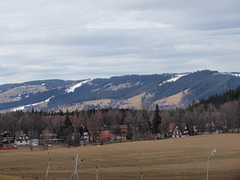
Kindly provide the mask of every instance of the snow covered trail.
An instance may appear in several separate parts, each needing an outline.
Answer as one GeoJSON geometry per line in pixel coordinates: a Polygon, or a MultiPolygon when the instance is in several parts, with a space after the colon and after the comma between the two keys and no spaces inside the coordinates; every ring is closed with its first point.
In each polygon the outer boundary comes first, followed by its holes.
{"type": "Polygon", "coordinates": [[[66,93],[70,93],[75,91],[75,89],[80,87],[84,84],[92,80],[89,79],[87,80],[86,80],[74,85],[75,86],[72,86],[64,91],[68,92],[66,93]]]}
{"type": "Polygon", "coordinates": [[[175,82],[182,77],[188,75],[188,73],[184,74],[178,74],[174,77],[165,81],[164,81],[158,85],[160,86],[166,83],[171,82],[175,82]]]}
{"type": "Polygon", "coordinates": [[[40,101],[42,102],[32,104],[26,105],[19,107],[15,108],[11,110],[12,112],[17,111],[23,110],[28,107],[31,107],[39,105],[44,103],[48,103],[52,97],[53,99],[54,97],[55,96],[51,96],[51,97],[45,100],[46,101],[40,101]]]}

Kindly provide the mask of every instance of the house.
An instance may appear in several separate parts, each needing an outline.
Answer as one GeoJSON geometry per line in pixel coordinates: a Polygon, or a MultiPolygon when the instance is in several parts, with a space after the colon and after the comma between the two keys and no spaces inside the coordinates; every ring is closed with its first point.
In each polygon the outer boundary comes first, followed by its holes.
{"type": "Polygon", "coordinates": [[[19,132],[15,132],[14,143],[16,146],[26,146],[30,145],[30,141],[28,136],[27,135],[22,132],[24,131],[17,131],[19,132]]]}
{"type": "Polygon", "coordinates": [[[113,127],[114,139],[121,141],[127,141],[128,132],[128,128],[127,125],[116,125],[113,127]]]}
{"type": "Polygon", "coordinates": [[[218,131],[217,126],[215,121],[211,121],[210,123],[206,123],[205,128],[205,132],[214,133],[216,133],[217,129],[218,131]]]}
{"type": "Polygon", "coordinates": [[[5,150],[14,149],[13,145],[14,139],[11,135],[12,134],[8,131],[4,131],[4,132],[0,134],[0,150],[5,150]]]}
{"type": "Polygon", "coordinates": [[[169,138],[172,138],[185,137],[190,135],[190,132],[188,127],[186,123],[175,123],[173,122],[169,124],[168,131],[166,136],[169,138]]]}
{"type": "Polygon", "coordinates": [[[111,131],[109,126],[104,126],[104,128],[103,126],[99,132],[98,130],[98,137],[97,135],[96,139],[101,141],[106,140],[110,140],[108,141],[114,140],[114,135],[111,131]]]}
{"type": "Polygon", "coordinates": [[[83,124],[81,124],[81,125],[78,129],[80,136],[80,141],[84,141],[84,143],[89,143],[90,141],[90,135],[91,135],[89,131],[85,125],[83,124]]]}
{"type": "Polygon", "coordinates": [[[0,143],[3,144],[12,144],[14,142],[14,138],[12,137],[10,132],[8,131],[4,131],[4,132],[0,134],[0,143]]]}

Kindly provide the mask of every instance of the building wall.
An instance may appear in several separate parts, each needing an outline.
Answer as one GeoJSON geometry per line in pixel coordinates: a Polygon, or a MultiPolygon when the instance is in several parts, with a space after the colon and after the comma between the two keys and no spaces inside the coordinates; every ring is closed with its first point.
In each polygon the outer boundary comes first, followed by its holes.
{"type": "Polygon", "coordinates": [[[30,144],[30,140],[18,140],[13,143],[16,144],[18,146],[28,146],[30,144]]]}

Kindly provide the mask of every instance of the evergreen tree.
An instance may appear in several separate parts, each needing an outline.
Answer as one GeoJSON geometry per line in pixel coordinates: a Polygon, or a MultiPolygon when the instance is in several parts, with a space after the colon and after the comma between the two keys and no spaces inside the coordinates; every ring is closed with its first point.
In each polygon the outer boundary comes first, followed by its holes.
{"type": "Polygon", "coordinates": [[[67,113],[66,118],[64,122],[64,128],[68,128],[68,127],[72,126],[72,122],[71,122],[68,114],[67,113]]]}
{"type": "Polygon", "coordinates": [[[159,125],[160,127],[162,117],[160,116],[158,104],[156,104],[156,108],[154,112],[153,123],[153,133],[160,133],[160,128],[159,125]]]}
{"type": "Polygon", "coordinates": [[[71,122],[68,114],[66,114],[66,118],[64,122],[64,124],[61,128],[61,133],[59,133],[63,135],[63,140],[67,143],[69,148],[70,148],[70,146],[72,143],[72,135],[73,131],[72,122],[71,122]]]}

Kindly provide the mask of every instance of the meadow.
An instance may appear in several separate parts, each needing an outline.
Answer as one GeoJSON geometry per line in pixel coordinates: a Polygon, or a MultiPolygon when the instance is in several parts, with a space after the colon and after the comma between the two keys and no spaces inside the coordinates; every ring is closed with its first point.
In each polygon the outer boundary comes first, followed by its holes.
{"type": "Polygon", "coordinates": [[[147,180],[167,179],[174,180],[206,179],[207,167],[207,160],[214,148],[218,151],[210,158],[209,169],[209,179],[224,180],[232,179],[235,180],[240,180],[240,134],[218,134],[213,135],[206,135],[162,140],[144,141],[97,145],[90,145],[82,147],[52,147],[44,151],[35,146],[32,152],[29,148],[19,148],[15,150],[4,150],[0,151],[0,179],[5,179],[9,180],[18,179],[46,179],[46,173],[50,156],[50,163],[49,167],[48,180],[68,180],[74,171],[75,165],[75,158],[78,153],[81,160],[79,163],[78,174],[80,180],[96,179],[96,166],[98,166],[98,180],[118,180],[122,179],[127,180],[140,180],[142,174],[142,179],[147,180]]]}

